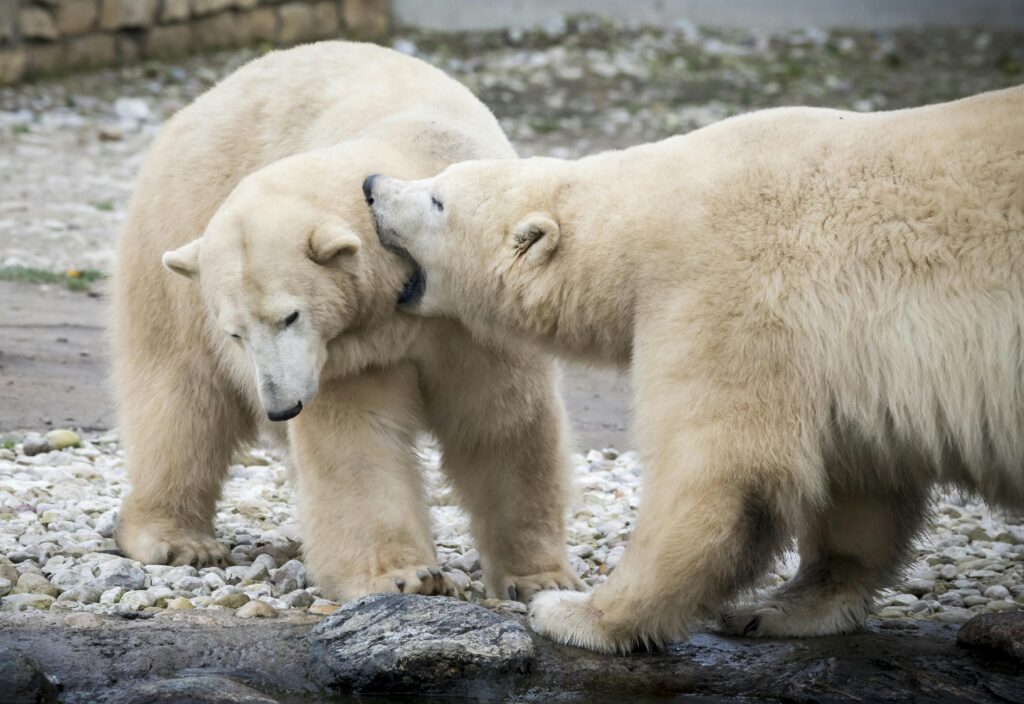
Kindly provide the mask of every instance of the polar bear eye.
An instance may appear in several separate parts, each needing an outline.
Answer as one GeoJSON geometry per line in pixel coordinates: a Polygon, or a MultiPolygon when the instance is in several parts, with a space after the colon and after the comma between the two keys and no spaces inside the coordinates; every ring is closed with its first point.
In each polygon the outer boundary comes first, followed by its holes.
{"type": "Polygon", "coordinates": [[[283,323],[285,327],[287,327],[294,323],[299,317],[299,311],[294,311],[284,319],[283,323]]]}
{"type": "Polygon", "coordinates": [[[443,206],[442,202],[435,197],[432,197],[431,200],[433,206],[436,210],[440,212],[444,210],[444,206],[443,206]]]}
{"type": "Polygon", "coordinates": [[[232,339],[237,340],[241,340],[241,336],[239,334],[233,333],[229,333],[229,335],[232,339]]]}

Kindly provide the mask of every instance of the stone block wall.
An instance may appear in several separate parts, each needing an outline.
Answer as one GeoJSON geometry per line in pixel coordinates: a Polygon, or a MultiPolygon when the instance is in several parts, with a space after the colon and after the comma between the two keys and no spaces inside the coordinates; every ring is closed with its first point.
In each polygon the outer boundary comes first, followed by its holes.
{"type": "Polygon", "coordinates": [[[389,28],[389,0],[0,0],[0,84],[71,70],[134,62],[144,58],[159,58],[262,42],[283,46],[332,37],[372,38],[386,33],[389,28]]]}

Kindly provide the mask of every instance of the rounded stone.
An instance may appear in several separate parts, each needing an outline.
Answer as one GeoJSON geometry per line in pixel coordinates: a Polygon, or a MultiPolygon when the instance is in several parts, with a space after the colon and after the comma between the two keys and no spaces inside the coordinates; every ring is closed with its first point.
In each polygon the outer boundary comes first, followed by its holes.
{"type": "Polygon", "coordinates": [[[0,610],[9,611],[48,610],[55,601],[54,597],[42,594],[22,593],[17,594],[11,594],[3,598],[2,603],[0,603],[0,610]]]}
{"type": "Polygon", "coordinates": [[[60,593],[58,589],[54,586],[42,575],[29,572],[21,575],[18,580],[17,585],[13,590],[14,593],[41,594],[47,595],[53,597],[57,597],[60,593]]]}
{"type": "Polygon", "coordinates": [[[154,605],[156,600],[151,594],[143,590],[133,590],[125,593],[118,602],[119,606],[125,609],[134,610],[138,611],[154,605]]]}
{"type": "Polygon", "coordinates": [[[309,613],[317,615],[330,615],[336,612],[340,608],[338,604],[327,600],[317,599],[308,608],[309,613]]]}
{"type": "Polygon", "coordinates": [[[984,592],[984,596],[990,599],[1008,599],[1010,596],[1010,592],[1005,586],[999,585],[994,585],[987,588],[984,592]]]}
{"type": "Polygon", "coordinates": [[[78,434],[73,431],[65,429],[55,429],[47,433],[44,437],[47,443],[54,449],[58,450],[73,447],[77,447],[81,446],[81,440],[78,434]]]}
{"type": "Polygon", "coordinates": [[[249,596],[241,592],[229,593],[214,599],[213,605],[234,609],[239,608],[248,603],[250,600],[249,596]]]}
{"type": "Polygon", "coordinates": [[[265,602],[257,599],[249,601],[236,610],[236,616],[240,618],[277,618],[278,614],[276,610],[265,602]]]}
{"type": "Polygon", "coordinates": [[[95,614],[87,612],[76,612],[71,613],[64,617],[64,624],[73,628],[97,628],[104,626],[104,620],[95,614]]]}

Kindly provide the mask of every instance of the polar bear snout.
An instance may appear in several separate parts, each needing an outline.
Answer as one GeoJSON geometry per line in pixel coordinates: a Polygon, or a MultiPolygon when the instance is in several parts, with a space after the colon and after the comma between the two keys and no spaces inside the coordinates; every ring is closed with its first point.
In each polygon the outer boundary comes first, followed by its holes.
{"type": "Polygon", "coordinates": [[[378,178],[378,174],[372,174],[367,176],[362,185],[362,191],[367,204],[372,206],[374,202],[373,193],[373,187],[374,181],[378,178]]]}
{"type": "Polygon", "coordinates": [[[291,419],[298,415],[303,410],[303,405],[301,401],[299,401],[292,407],[286,410],[278,411],[268,410],[267,413],[268,419],[275,422],[286,421],[291,419]]]}

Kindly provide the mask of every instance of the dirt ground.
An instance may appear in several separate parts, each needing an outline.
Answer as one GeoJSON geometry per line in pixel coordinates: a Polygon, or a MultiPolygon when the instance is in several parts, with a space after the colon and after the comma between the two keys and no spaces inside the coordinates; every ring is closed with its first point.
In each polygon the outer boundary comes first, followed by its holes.
{"type": "MultiPolygon", "coordinates": [[[[26,284],[0,281],[0,392],[0,432],[68,427],[86,430],[105,430],[116,426],[114,407],[107,380],[109,366],[106,351],[104,324],[105,300],[99,296],[67,290],[57,285],[26,284]]],[[[574,426],[576,446],[583,450],[603,447],[630,448],[628,425],[630,390],[628,380],[614,372],[566,366],[563,376],[563,393],[574,426]]]]}

